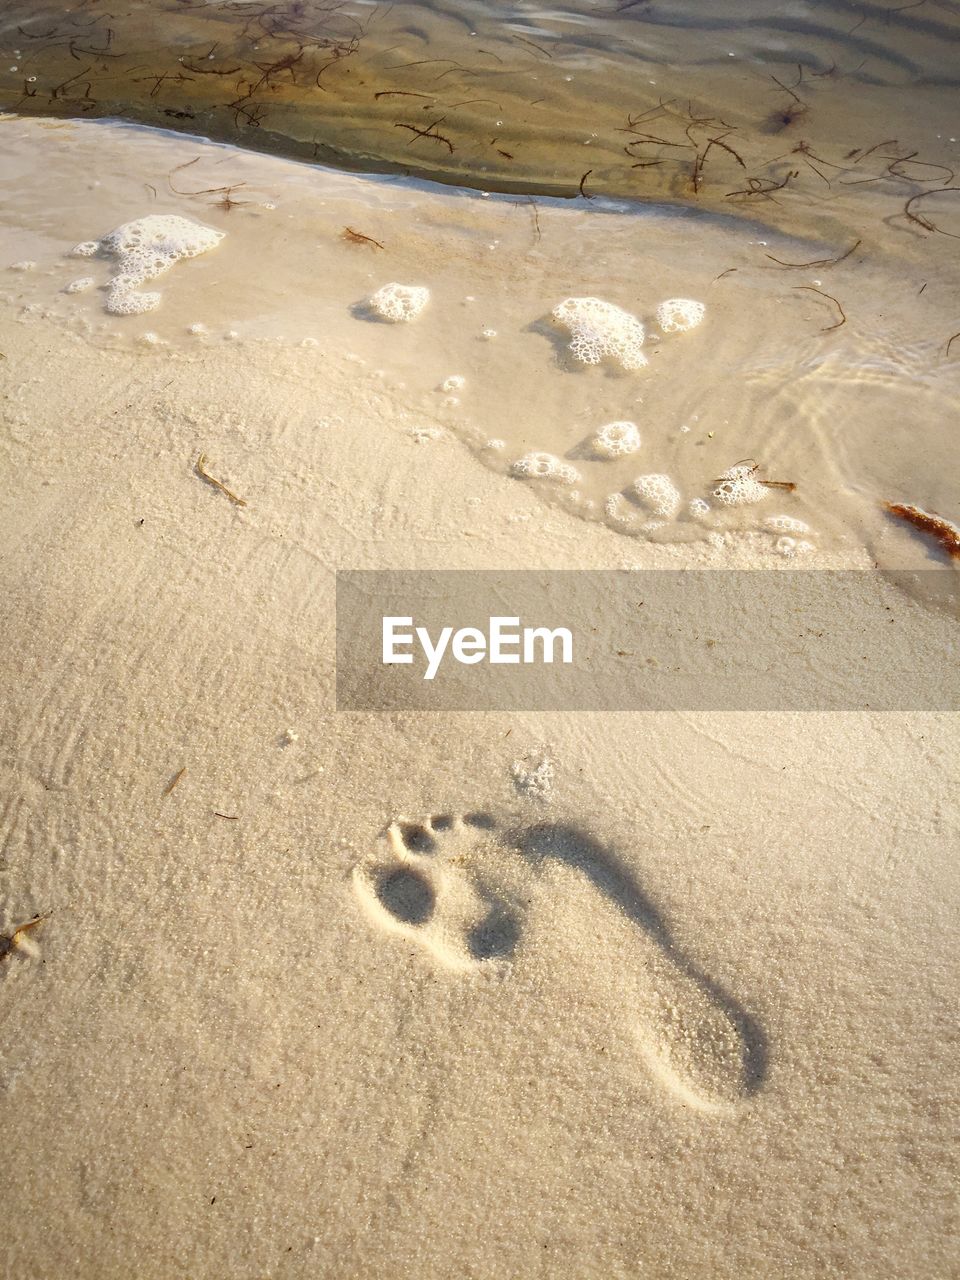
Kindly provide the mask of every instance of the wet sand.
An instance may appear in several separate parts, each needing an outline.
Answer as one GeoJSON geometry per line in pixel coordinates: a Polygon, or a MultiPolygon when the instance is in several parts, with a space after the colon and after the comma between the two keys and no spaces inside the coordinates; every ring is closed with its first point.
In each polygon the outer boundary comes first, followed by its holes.
{"type": "Polygon", "coordinates": [[[542,501],[644,541],[689,543],[693,557],[714,552],[722,565],[742,534],[754,534],[765,565],[782,563],[784,528],[797,524],[788,552],[802,542],[806,564],[936,565],[937,550],[885,513],[884,502],[912,502],[956,520],[952,461],[960,366],[944,346],[953,288],[944,237],[863,230],[855,251],[832,264],[844,247],[781,233],[753,220],[654,205],[634,209],[612,203],[520,200],[347,175],[125,127],[7,121],[8,259],[0,290],[12,319],[78,335],[91,346],[131,351],[142,366],[204,360],[223,348],[228,363],[284,356],[305,380],[342,373],[382,398],[381,419],[399,422],[421,442],[457,440],[499,474],[517,475],[530,455],[549,454],[563,466],[562,478],[525,478],[542,501]],[[121,268],[108,251],[78,257],[75,250],[138,218],[172,216],[223,238],[218,247],[174,266],[142,286],[161,303],[143,315],[111,315],[110,282],[121,268]],[[566,298],[593,296],[643,324],[642,367],[626,368],[614,357],[585,365],[572,353],[570,328],[552,314],[566,298]],[[384,324],[368,303],[377,290],[394,281],[428,290],[429,303],[411,323],[384,324]],[[655,315],[660,303],[678,297],[703,301],[705,318],[689,332],[664,332],[655,315]],[[663,475],[676,490],[676,509],[666,519],[633,488],[638,477],[663,475]],[[640,445],[623,456],[606,456],[592,443],[607,424],[633,422],[640,445]],[[47,170],[34,164],[39,145],[69,196],[67,208],[50,207],[47,170]],[[722,477],[743,461],[753,480],[730,497],[722,477]]]}

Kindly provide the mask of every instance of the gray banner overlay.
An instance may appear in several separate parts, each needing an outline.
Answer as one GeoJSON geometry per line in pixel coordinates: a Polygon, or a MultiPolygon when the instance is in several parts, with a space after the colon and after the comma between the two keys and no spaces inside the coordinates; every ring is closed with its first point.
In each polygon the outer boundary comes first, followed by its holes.
{"type": "Polygon", "coordinates": [[[747,571],[342,571],[337,574],[337,710],[394,711],[572,710],[955,711],[960,707],[960,631],[957,602],[960,576],[949,568],[906,572],[757,570],[747,571]],[[934,598],[940,602],[934,610],[917,601],[934,598]]]}

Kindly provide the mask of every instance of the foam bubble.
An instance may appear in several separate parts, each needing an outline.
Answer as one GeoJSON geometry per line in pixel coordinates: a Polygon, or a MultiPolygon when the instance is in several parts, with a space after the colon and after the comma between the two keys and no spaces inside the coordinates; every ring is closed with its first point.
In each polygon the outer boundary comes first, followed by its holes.
{"type": "Polygon", "coordinates": [[[555,480],[565,484],[575,483],[581,478],[575,468],[550,453],[544,452],[529,452],[513,463],[511,469],[512,474],[519,477],[555,480]]]}
{"type": "Polygon", "coordinates": [[[722,473],[716,488],[711,492],[714,499],[722,505],[731,507],[754,504],[766,498],[769,494],[769,489],[756,479],[756,467],[739,464],[722,473]]]}
{"type": "Polygon", "coordinates": [[[69,294],[73,294],[83,292],[94,286],[95,280],[91,277],[83,277],[73,280],[64,287],[63,292],[69,294]]]}
{"type": "Polygon", "coordinates": [[[663,301],[657,308],[657,321],[663,333],[685,332],[699,325],[703,320],[705,313],[705,305],[697,300],[678,298],[663,301]]]}
{"type": "Polygon", "coordinates": [[[426,427],[414,427],[410,428],[409,434],[417,444],[423,444],[440,438],[442,434],[442,430],[437,427],[428,426],[426,427]]]}
{"type": "Polygon", "coordinates": [[[119,226],[98,242],[89,241],[75,247],[73,254],[81,256],[91,256],[101,250],[117,261],[117,273],[109,280],[106,309],[110,314],[121,315],[141,314],[159,307],[161,296],[158,292],[139,293],[139,286],[165,272],[181,259],[197,256],[215,247],[223,237],[224,233],[176,215],[150,215],[119,226]]]}
{"type": "Polygon", "coordinates": [[[804,521],[785,515],[778,515],[765,518],[762,525],[767,529],[776,532],[790,534],[807,534],[811,532],[810,528],[804,521]]]}
{"type": "Polygon", "coordinates": [[[616,458],[636,452],[640,447],[641,442],[638,427],[631,421],[614,421],[602,427],[592,442],[592,449],[600,456],[606,458],[616,458]]]}
{"type": "Polygon", "coordinates": [[[662,474],[648,474],[637,478],[632,487],[634,493],[646,511],[652,516],[668,518],[673,517],[678,510],[681,502],[681,495],[669,476],[662,474]]]}
{"type": "Polygon", "coordinates": [[[703,498],[695,498],[688,504],[688,513],[691,518],[695,520],[703,520],[710,514],[710,505],[703,498]]]}
{"type": "Polygon", "coordinates": [[[391,282],[378,289],[369,299],[369,306],[382,319],[395,323],[411,321],[419,316],[429,302],[430,294],[427,288],[420,286],[412,286],[391,282]]]}
{"type": "Polygon", "coordinates": [[[514,760],[511,772],[515,787],[524,796],[544,802],[550,801],[554,789],[556,773],[556,763],[548,757],[542,756],[533,765],[527,760],[514,760]]]}
{"type": "Polygon", "coordinates": [[[798,555],[807,554],[814,550],[813,544],[806,540],[798,540],[786,535],[776,538],[774,545],[774,551],[778,554],[787,558],[792,558],[798,555]]]}
{"type": "Polygon", "coordinates": [[[646,365],[647,361],[641,350],[645,335],[643,325],[636,317],[614,305],[593,297],[568,298],[553,309],[553,318],[571,333],[569,348],[576,359],[588,364],[598,364],[603,358],[610,358],[629,371],[646,365]]]}
{"type": "Polygon", "coordinates": [[[622,491],[608,494],[604,501],[603,508],[607,520],[621,531],[632,535],[649,531],[649,522],[642,521],[633,504],[629,503],[622,491]]]}
{"type": "Polygon", "coordinates": [[[461,389],[465,384],[465,377],[458,375],[451,375],[445,379],[441,385],[441,389],[445,392],[452,392],[461,389]]]}
{"type": "Polygon", "coordinates": [[[38,264],[34,261],[30,260],[22,260],[14,263],[10,265],[9,270],[19,272],[26,272],[34,270],[38,264]]]}
{"type": "Polygon", "coordinates": [[[156,309],[161,304],[162,296],[159,292],[135,292],[133,284],[127,284],[127,277],[116,277],[109,290],[105,307],[110,314],[119,315],[131,315],[142,314],[156,309]],[[118,287],[114,288],[115,283],[118,287]]]}

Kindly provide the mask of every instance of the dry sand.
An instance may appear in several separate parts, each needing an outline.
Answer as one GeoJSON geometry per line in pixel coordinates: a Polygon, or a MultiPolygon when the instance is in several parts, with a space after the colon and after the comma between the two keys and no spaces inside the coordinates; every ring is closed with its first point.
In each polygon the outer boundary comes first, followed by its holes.
{"type": "MultiPolygon", "coordinates": [[[[0,1096],[5,1136],[3,1275],[23,1277],[945,1277],[958,1270],[956,924],[959,901],[956,716],[927,714],[343,715],[333,707],[334,570],[344,567],[678,567],[691,562],[772,564],[769,542],[750,529],[719,547],[634,540],[551,504],[464,449],[456,415],[426,414],[437,383],[467,357],[459,331],[418,373],[406,347],[413,331],[364,324],[348,308],[395,272],[338,239],[346,179],[318,176],[315,203],[293,165],[256,160],[264,187],[283,171],[304,189],[287,242],[301,290],[290,321],[314,320],[277,342],[271,301],[292,285],[230,251],[231,235],[277,260],[283,222],[162,198],[163,206],[229,231],[223,246],[162,276],[163,309],[128,322],[103,317],[101,294],[59,295],[75,270],[63,250],[152,209],[132,154],[157,175],[197,154],[197,144],[87,126],[3,125],[90,178],[32,219],[9,217],[7,257],[38,262],[7,285],[0,334],[5,388],[0,505],[4,733],[0,877],[5,927],[51,912],[2,962],[0,1096]],[[240,507],[196,475],[197,454],[248,505],[240,507]],[[322,269],[304,276],[304,226],[322,269]],[[545,788],[516,786],[546,759],[545,788]],[[203,321],[215,338],[183,333],[203,321]]],[[[850,483],[835,527],[811,477],[821,536],[811,564],[873,564],[850,483]]],[[[403,230],[389,203],[428,199],[369,183],[366,232],[403,230]]],[[[925,663],[947,662],[956,624],[932,611],[925,663]]],[[[489,285],[468,233],[430,204],[429,216],[489,285]]],[[[533,312],[554,302],[559,273],[545,234],[533,312]]],[[[548,340],[534,332],[524,366],[564,380],[548,340]]],[[[457,255],[447,249],[428,280],[440,316],[457,255]]],[[[749,420],[744,413],[725,454],[733,462],[749,420]]],[[[542,395],[565,398],[544,374],[542,395]]]]}

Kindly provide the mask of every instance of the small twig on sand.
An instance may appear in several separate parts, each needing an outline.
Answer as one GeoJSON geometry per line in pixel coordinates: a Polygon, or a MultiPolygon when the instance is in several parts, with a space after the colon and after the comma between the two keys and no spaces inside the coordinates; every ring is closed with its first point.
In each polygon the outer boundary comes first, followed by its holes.
{"type": "Polygon", "coordinates": [[[823,332],[830,331],[839,327],[846,323],[847,317],[841,304],[837,299],[821,290],[812,286],[794,286],[794,288],[800,290],[811,291],[828,300],[836,306],[840,314],[841,318],[832,325],[824,327],[823,332]]]}
{"type": "Polygon", "coordinates": [[[960,187],[946,186],[916,193],[905,202],[903,213],[910,221],[930,231],[945,235],[951,238],[960,239],[960,233],[945,231],[922,215],[912,211],[912,206],[919,200],[935,195],[941,195],[947,192],[955,192],[960,191],[960,187]]]}
{"type": "Polygon", "coordinates": [[[532,212],[535,231],[537,241],[541,241],[542,235],[540,224],[538,208],[533,198],[528,196],[527,201],[532,212]]]}
{"type": "Polygon", "coordinates": [[[368,244],[382,250],[386,247],[383,244],[375,239],[357,231],[349,226],[345,226],[342,233],[343,238],[352,243],[361,244],[368,244]]]}
{"type": "Polygon", "coordinates": [[[39,915],[18,926],[8,934],[0,935],[0,960],[4,959],[8,954],[19,947],[22,936],[39,926],[51,914],[47,912],[39,915]]]}
{"type": "Polygon", "coordinates": [[[768,253],[764,255],[785,268],[809,268],[835,265],[845,260],[859,247],[862,241],[858,239],[850,248],[840,255],[834,258],[800,263],[788,262],[768,253]]]}
{"type": "Polygon", "coordinates": [[[198,458],[196,465],[196,469],[201,478],[222,492],[236,505],[243,507],[247,505],[246,501],[235,494],[220,481],[208,473],[205,469],[207,459],[206,455],[201,453],[198,458]]]}
{"type": "Polygon", "coordinates": [[[934,513],[928,512],[912,504],[907,504],[884,502],[883,507],[891,514],[905,521],[921,532],[935,540],[952,559],[960,559],[960,527],[934,513]]]}
{"type": "Polygon", "coordinates": [[[164,799],[171,794],[182,778],[186,771],[186,766],[182,766],[168,783],[164,789],[162,795],[164,799]]]}
{"type": "Polygon", "coordinates": [[[734,464],[723,476],[715,478],[711,483],[722,484],[734,478],[737,471],[752,463],[753,465],[749,467],[748,474],[756,478],[759,484],[769,488],[793,492],[798,488],[795,482],[765,479],[756,477],[756,473],[760,468],[760,464],[753,458],[745,458],[734,464]]]}

